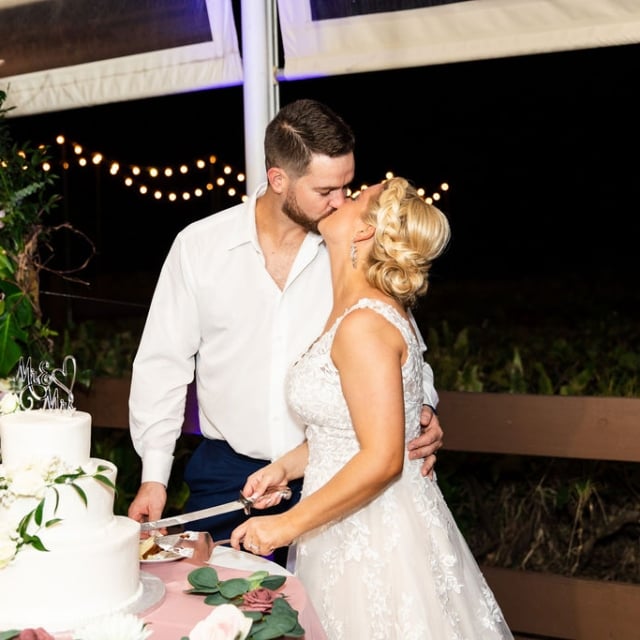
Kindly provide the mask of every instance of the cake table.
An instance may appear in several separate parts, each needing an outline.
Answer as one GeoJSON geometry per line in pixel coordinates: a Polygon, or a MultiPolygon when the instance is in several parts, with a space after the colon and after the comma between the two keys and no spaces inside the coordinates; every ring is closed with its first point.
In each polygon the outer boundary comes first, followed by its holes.
{"type": "MultiPolygon", "coordinates": [[[[204,596],[194,595],[184,593],[190,586],[187,579],[188,574],[196,568],[196,564],[187,558],[175,561],[145,563],[141,565],[142,572],[159,578],[164,585],[164,594],[157,604],[137,615],[149,625],[153,632],[149,640],[178,640],[187,635],[197,622],[205,618],[212,611],[212,607],[204,603],[204,596]]],[[[283,587],[283,591],[287,596],[292,607],[298,611],[300,624],[305,630],[304,640],[327,640],[314,607],[308,598],[301,582],[284,568],[269,560],[223,546],[215,548],[207,564],[216,569],[221,580],[248,575],[258,570],[265,570],[272,574],[286,575],[288,579],[283,587]]]]}

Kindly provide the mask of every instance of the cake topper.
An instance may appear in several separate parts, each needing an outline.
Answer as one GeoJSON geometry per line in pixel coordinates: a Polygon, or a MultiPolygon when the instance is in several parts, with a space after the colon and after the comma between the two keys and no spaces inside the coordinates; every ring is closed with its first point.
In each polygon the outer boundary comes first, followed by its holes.
{"type": "Polygon", "coordinates": [[[63,360],[62,367],[50,369],[50,364],[41,360],[37,370],[32,367],[30,357],[25,361],[21,357],[19,362],[16,377],[20,407],[24,410],[39,409],[49,409],[70,410],[75,409],[74,402],[73,388],[76,377],[76,362],[74,357],[68,355],[63,360]]]}

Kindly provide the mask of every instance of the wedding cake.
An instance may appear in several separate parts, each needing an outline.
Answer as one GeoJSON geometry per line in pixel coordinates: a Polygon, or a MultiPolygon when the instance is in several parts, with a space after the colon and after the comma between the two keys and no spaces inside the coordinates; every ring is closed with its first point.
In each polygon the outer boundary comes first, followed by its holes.
{"type": "Polygon", "coordinates": [[[113,515],[117,468],[109,461],[90,458],[91,415],[73,408],[71,387],[61,382],[69,375],[70,363],[65,358],[65,367],[50,373],[34,372],[21,364],[22,388],[18,411],[0,416],[0,630],[42,627],[51,633],[75,629],[104,615],[129,608],[142,596],[139,562],[139,524],[127,517],[113,515]],[[34,397],[45,402],[45,408],[28,408],[34,397]],[[59,388],[69,392],[71,401],[59,402],[59,388]],[[25,403],[25,392],[30,400],[25,403]]]}

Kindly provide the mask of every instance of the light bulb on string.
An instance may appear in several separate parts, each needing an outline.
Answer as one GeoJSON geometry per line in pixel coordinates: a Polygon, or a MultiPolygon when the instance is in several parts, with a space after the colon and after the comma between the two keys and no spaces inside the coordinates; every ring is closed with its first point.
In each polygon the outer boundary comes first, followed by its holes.
{"type": "MultiPolygon", "coordinates": [[[[203,157],[193,159],[187,162],[177,163],[173,166],[168,165],[161,169],[153,165],[142,166],[133,164],[124,165],[127,176],[122,178],[125,186],[136,187],[136,192],[142,196],[152,196],[156,201],[165,200],[171,202],[186,201],[203,196],[205,192],[212,192],[216,187],[225,188],[225,194],[230,198],[238,198],[244,202],[249,198],[237,186],[246,184],[246,173],[236,170],[228,163],[219,168],[221,175],[214,175],[213,167],[218,164],[218,157],[214,154],[203,157]],[[207,181],[200,185],[196,184],[186,189],[171,189],[172,185],[160,186],[152,190],[145,184],[139,184],[138,180],[144,175],[153,180],[174,179],[177,174],[184,177],[189,176],[194,168],[199,171],[208,169],[207,181]]],[[[114,159],[107,159],[100,151],[91,151],[84,154],[83,146],[77,142],[69,143],[76,157],[76,164],[83,169],[90,162],[97,166],[103,163],[107,165],[109,174],[115,176],[121,173],[121,163],[114,159]]],[[[442,198],[442,193],[450,191],[449,183],[443,181],[432,195],[426,197],[426,190],[420,186],[418,190],[419,195],[430,203],[439,202],[442,198]]],[[[60,163],[64,169],[69,169],[70,163],[65,160],[64,151],[66,143],[65,135],[59,134],[56,138],[56,142],[63,147],[63,158],[60,163]]],[[[358,189],[347,188],[345,192],[350,198],[371,185],[363,182],[358,189]]],[[[388,170],[385,174],[385,180],[395,177],[395,172],[388,170]]],[[[51,166],[42,165],[44,170],[50,170],[51,166]]]]}

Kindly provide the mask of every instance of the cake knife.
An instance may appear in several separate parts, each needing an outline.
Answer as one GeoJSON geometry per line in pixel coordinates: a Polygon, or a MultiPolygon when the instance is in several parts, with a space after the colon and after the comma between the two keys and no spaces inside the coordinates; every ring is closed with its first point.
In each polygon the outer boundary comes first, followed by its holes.
{"type": "MultiPolygon", "coordinates": [[[[245,514],[249,515],[254,502],[254,500],[246,497],[240,492],[239,498],[230,502],[215,506],[179,515],[141,523],[140,527],[142,532],[148,532],[154,530],[171,526],[183,524],[202,519],[242,509],[244,510],[245,514]]],[[[275,494],[284,499],[290,499],[292,494],[291,489],[287,486],[273,488],[265,492],[260,498],[267,497],[271,494],[275,494]]]]}

